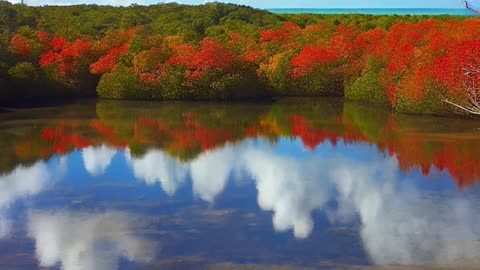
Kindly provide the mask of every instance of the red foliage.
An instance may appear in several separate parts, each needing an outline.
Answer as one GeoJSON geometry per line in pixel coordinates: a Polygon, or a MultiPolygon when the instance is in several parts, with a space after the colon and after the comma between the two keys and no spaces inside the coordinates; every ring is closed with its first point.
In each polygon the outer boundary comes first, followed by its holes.
{"type": "Polygon", "coordinates": [[[37,35],[38,40],[43,43],[46,44],[50,42],[52,38],[52,37],[49,33],[45,32],[39,32],[37,35]]]}
{"type": "Polygon", "coordinates": [[[41,67],[49,66],[50,65],[54,63],[56,59],[57,55],[51,50],[47,52],[41,55],[40,54],[40,59],[39,63],[41,67]]]}
{"type": "Polygon", "coordinates": [[[249,63],[253,63],[257,64],[267,56],[267,52],[263,50],[252,50],[254,51],[250,51],[245,57],[244,60],[249,63]]]}
{"type": "Polygon", "coordinates": [[[64,38],[56,37],[50,42],[50,46],[52,47],[53,51],[58,52],[64,48],[68,43],[64,38]]]}
{"type": "Polygon", "coordinates": [[[311,72],[314,68],[320,65],[328,65],[333,63],[339,60],[341,55],[340,56],[339,52],[330,48],[314,47],[307,45],[299,55],[291,60],[291,63],[293,67],[292,77],[296,78],[305,76],[311,72]]]}
{"type": "Polygon", "coordinates": [[[59,68],[60,75],[64,77],[69,75],[76,71],[80,64],[79,63],[85,55],[90,53],[91,49],[91,43],[87,41],[83,40],[76,40],[72,43],[63,43],[62,39],[58,39],[54,42],[58,46],[57,49],[61,46],[61,48],[55,52],[54,50],[50,50],[44,54],[40,55],[39,63],[41,67],[45,67],[53,64],[57,64],[59,68]]]}
{"type": "Polygon", "coordinates": [[[270,42],[275,43],[281,43],[287,41],[291,38],[291,34],[287,33],[286,31],[282,29],[278,30],[269,30],[262,31],[261,36],[259,42],[262,43],[270,42]]]}
{"type": "Polygon", "coordinates": [[[31,54],[33,49],[33,45],[29,40],[24,37],[20,35],[16,34],[17,35],[14,35],[11,41],[11,44],[14,51],[17,55],[23,56],[27,56],[31,54]]]}
{"type": "Polygon", "coordinates": [[[174,54],[172,58],[171,58],[166,62],[169,64],[178,65],[182,65],[190,68],[193,67],[192,64],[192,60],[196,53],[196,49],[195,46],[188,44],[175,44],[171,46],[174,54]]]}
{"type": "Polygon", "coordinates": [[[111,49],[107,55],[101,57],[97,62],[93,63],[90,67],[90,71],[92,74],[99,75],[112,71],[116,66],[117,64],[117,58],[122,55],[126,53],[128,50],[129,45],[130,44],[126,43],[124,45],[111,49]]]}
{"type": "Polygon", "coordinates": [[[230,39],[234,42],[242,38],[243,36],[239,33],[233,33],[232,35],[231,33],[230,39]]]}
{"type": "Polygon", "coordinates": [[[301,31],[302,30],[300,26],[298,24],[291,22],[286,22],[282,28],[282,30],[283,30],[288,33],[297,33],[301,31]]]}
{"type": "MultiPolygon", "coordinates": [[[[437,57],[432,67],[434,76],[439,82],[442,85],[446,87],[450,95],[457,95],[464,91],[462,85],[463,82],[466,78],[464,68],[479,69],[480,67],[480,40],[466,40],[452,44],[449,50],[444,55],[437,57]]],[[[478,80],[480,78],[474,78],[478,80]]],[[[478,77],[478,74],[475,75],[478,77]]]]}
{"type": "Polygon", "coordinates": [[[192,62],[196,72],[201,73],[213,69],[227,70],[233,65],[234,59],[232,52],[227,48],[221,45],[217,41],[207,38],[206,38],[199,43],[201,47],[199,52],[193,57],[192,62]]]}
{"type": "Polygon", "coordinates": [[[187,69],[185,76],[190,79],[197,79],[201,77],[204,72],[215,69],[220,70],[227,70],[231,68],[235,60],[232,52],[230,49],[214,40],[209,38],[206,38],[200,42],[200,49],[198,52],[193,45],[185,44],[175,44],[172,48],[174,55],[165,63],[180,66],[185,66],[187,69]]]}

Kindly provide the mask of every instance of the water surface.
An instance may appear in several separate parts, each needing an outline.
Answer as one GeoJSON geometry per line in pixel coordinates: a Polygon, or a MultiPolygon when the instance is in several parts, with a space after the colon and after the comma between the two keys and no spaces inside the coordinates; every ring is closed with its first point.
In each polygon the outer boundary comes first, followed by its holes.
{"type": "Polygon", "coordinates": [[[0,114],[0,269],[76,269],[360,269],[478,269],[480,258],[480,191],[476,183],[480,178],[480,122],[471,120],[399,115],[335,99],[286,99],[264,104],[241,103],[225,104],[212,103],[95,101],[18,111],[0,114]]]}

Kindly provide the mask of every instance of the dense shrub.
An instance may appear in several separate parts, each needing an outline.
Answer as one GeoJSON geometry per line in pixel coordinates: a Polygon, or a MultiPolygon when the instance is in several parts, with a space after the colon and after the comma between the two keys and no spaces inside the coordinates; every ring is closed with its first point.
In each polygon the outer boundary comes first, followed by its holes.
{"type": "Polygon", "coordinates": [[[151,94],[143,89],[139,83],[138,77],[134,74],[130,68],[121,65],[112,72],[104,74],[99,82],[97,89],[99,96],[104,97],[115,99],[146,99],[151,97],[151,94]]]}
{"type": "Polygon", "coordinates": [[[345,97],[351,100],[358,101],[373,103],[377,104],[384,105],[388,104],[386,93],[386,88],[381,84],[379,79],[382,71],[386,65],[381,61],[371,58],[367,62],[359,77],[355,78],[353,82],[345,83],[345,97]]]}

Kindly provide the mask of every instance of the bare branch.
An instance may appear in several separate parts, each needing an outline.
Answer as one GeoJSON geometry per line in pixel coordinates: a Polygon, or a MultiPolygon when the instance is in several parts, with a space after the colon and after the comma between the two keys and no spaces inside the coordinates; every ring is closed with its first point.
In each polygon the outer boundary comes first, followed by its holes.
{"type": "Polygon", "coordinates": [[[470,2],[466,0],[462,0],[463,5],[468,9],[474,12],[479,13],[480,13],[480,9],[474,7],[469,3],[470,2]]]}
{"type": "Polygon", "coordinates": [[[455,103],[448,101],[450,100],[444,99],[443,102],[445,102],[458,108],[469,113],[477,115],[480,115],[480,111],[475,111],[464,107],[455,103]]]}
{"type": "Polygon", "coordinates": [[[468,68],[463,68],[465,78],[462,83],[465,90],[467,99],[466,101],[469,105],[469,107],[452,102],[447,99],[443,99],[443,101],[460,109],[471,114],[480,115],[480,99],[479,101],[480,93],[480,88],[479,84],[480,78],[480,69],[475,66],[473,63],[468,65],[468,68]]]}

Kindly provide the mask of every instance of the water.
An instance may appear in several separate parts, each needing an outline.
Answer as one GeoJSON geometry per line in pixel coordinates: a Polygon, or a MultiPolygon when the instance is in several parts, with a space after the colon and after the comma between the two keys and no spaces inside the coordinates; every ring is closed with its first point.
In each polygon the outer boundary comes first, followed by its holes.
{"type": "Polygon", "coordinates": [[[419,8],[411,9],[406,8],[400,9],[383,9],[379,8],[363,9],[325,9],[303,8],[299,8],[289,9],[283,8],[285,9],[268,9],[269,12],[283,14],[350,14],[359,14],[382,15],[446,15],[469,16],[473,16],[477,14],[467,9],[423,9],[419,8]]]}
{"type": "Polygon", "coordinates": [[[265,104],[238,103],[230,104],[172,102],[168,103],[93,101],[0,114],[1,175],[0,180],[0,269],[174,269],[360,269],[374,269],[378,266],[396,265],[397,269],[478,269],[480,261],[480,192],[477,182],[480,178],[480,125],[479,121],[398,115],[335,99],[287,99],[265,104]]]}

